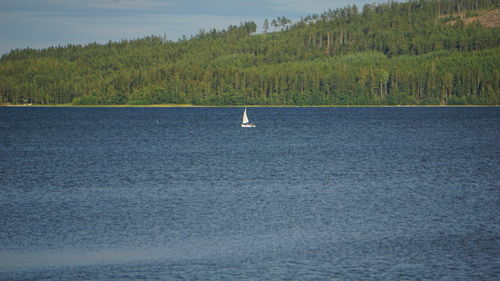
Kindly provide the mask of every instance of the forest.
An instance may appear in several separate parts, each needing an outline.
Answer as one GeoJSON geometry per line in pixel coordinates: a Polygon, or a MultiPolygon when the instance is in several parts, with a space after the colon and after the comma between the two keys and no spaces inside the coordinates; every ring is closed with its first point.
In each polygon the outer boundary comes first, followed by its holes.
{"type": "Polygon", "coordinates": [[[98,44],[56,46],[44,49],[16,49],[0,57],[0,104],[44,104],[104,105],[123,104],[138,105],[161,104],[226,105],[499,105],[500,98],[500,27],[486,21],[499,16],[500,0],[412,0],[404,2],[388,2],[381,4],[369,4],[359,7],[354,5],[304,17],[295,22],[283,17],[264,21],[261,32],[257,33],[257,23],[247,22],[221,30],[200,30],[198,34],[171,42],[163,36],[150,36],[138,39],[98,44]]]}

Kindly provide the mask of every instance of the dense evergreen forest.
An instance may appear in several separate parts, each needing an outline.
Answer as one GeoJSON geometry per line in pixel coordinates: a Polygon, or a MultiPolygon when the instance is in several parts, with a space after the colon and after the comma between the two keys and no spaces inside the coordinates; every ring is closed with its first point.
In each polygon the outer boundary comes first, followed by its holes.
{"type": "Polygon", "coordinates": [[[80,105],[103,104],[157,104],[166,103],[208,105],[274,104],[283,105],[473,104],[499,105],[500,99],[500,27],[480,21],[493,13],[498,14],[499,0],[411,0],[407,2],[389,2],[382,4],[367,4],[361,8],[351,6],[305,17],[294,23],[284,17],[264,21],[262,34],[255,34],[257,23],[247,22],[221,30],[201,30],[197,35],[174,42],[160,36],[155,36],[106,44],[70,45],[38,50],[30,49],[14,50],[0,58],[0,104],[52,104],[71,103],[80,105]]]}

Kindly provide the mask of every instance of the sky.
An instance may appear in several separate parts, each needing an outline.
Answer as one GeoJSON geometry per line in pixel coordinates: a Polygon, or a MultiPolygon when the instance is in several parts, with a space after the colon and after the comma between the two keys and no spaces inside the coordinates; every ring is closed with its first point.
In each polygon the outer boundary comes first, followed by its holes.
{"type": "Polygon", "coordinates": [[[125,39],[136,39],[151,35],[165,36],[169,40],[176,41],[184,35],[188,37],[198,33],[200,29],[223,29],[232,24],[237,25],[245,21],[254,21],[260,30],[265,18],[270,20],[283,16],[295,21],[305,16],[355,4],[360,10],[364,4],[385,2],[381,0],[0,0],[0,55],[7,53],[14,49],[32,48],[37,49],[70,44],[86,44],[94,42],[103,43],[125,39]]]}

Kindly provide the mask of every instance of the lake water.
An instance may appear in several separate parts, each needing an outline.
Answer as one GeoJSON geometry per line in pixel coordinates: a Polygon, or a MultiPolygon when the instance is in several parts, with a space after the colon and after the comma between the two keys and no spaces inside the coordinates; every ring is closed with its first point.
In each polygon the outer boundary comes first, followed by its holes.
{"type": "Polygon", "coordinates": [[[240,128],[242,108],[5,108],[0,109],[0,280],[281,280],[496,280],[500,274],[500,108],[248,108],[248,115],[258,128],[240,128]]]}

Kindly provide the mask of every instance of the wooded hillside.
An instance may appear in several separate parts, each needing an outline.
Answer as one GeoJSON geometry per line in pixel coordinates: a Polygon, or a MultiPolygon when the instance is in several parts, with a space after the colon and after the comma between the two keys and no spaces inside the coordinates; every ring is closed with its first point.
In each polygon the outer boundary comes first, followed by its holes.
{"type": "Polygon", "coordinates": [[[273,104],[305,105],[442,104],[500,104],[500,26],[480,22],[487,14],[489,23],[495,22],[495,10],[500,8],[500,2],[495,0],[413,0],[406,2],[391,2],[377,5],[353,6],[327,11],[319,15],[310,15],[295,23],[283,17],[268,21],[264,25],[265,33],[255,34],[257,23],[247,22],[221,30],[201,30],[197,35],[174,42],[159,36],[101,44],[59,46],[41,50],[28,49],[11,51],[0,59],[0,103],[7,104],[33,103],[38,104],[149,104],[170,103],[206,105],[273,104]]]}

